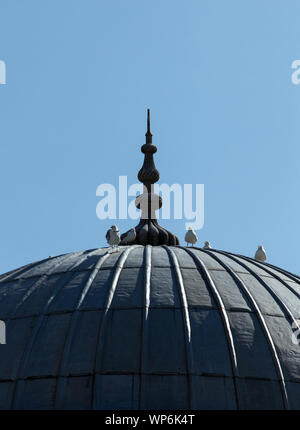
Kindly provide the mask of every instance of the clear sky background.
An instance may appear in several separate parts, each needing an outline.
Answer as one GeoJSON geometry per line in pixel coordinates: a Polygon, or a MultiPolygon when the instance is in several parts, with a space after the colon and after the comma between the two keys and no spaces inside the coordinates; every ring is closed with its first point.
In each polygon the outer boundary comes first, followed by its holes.
{"type": "MultiPolygon", "coordinates": [[[[291,63],[300,57],[300,2],[296,0],[186,0],[0,0],[0,57],[7,65],[7,85],[0,85],[0,188],[1,192],[0,235],[0,273],[52,255],[105,246],[105,231],[115,222],[123,232],[137,223],[131,220],[101,221],[96,217],[96,187],[102,183],[117,184],[119,175],[128,175],[128,183],[134,183],[143,158],[139,148],[144,142],[147,106],[151,108],[153,139],[158,148],[156,164],[161,174],[161,183],[203,183],[205,187],[205,227],[198,232],[200,246],[208,239],[215,248],[253,256],[259,244],[264,244],[269,262],[299,274],[300,208],[299,192],[300,87],[291,83],[291,63]]],[[[162,221],[160,223],[178,235],[182,242],[185,234],[185,220],[162,221]]]]}

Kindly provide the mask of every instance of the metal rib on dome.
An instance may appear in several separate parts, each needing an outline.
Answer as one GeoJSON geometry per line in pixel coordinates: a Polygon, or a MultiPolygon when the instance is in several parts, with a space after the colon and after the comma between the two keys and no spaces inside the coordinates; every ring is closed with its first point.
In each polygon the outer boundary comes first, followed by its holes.
{"type": "Polygon", "coordinates": [[[107,250],[106,254],[101,255],[94,268],[85,285],[81,292],[73,313],[71,322],[70,323],[70,329],[69,329],[65,344],[62,359],[60,365],[60,376],[57,383],[56,396],[55,409],[61,409],[63,406],[63,401],[66,383],[68,374],[67,369],[67,364],[70,359],[71,346],[75,333],[79,315],[79,308],[90,288],[103,263],[110,255],[107,250]]]}
{"type": "MultiPolygon", "coordinates": [[[[238,255],[234,255],[244,260],[249,262],[254,265],[262,269],[269,275],[273,277],[283,284],[287,289],[288,289],[300,299],[300,293],[291,288],[291,286],[276,274],[276,271],[272,270],[272,271],[267,268],[265,263],[262,267],[258,262],[245,256],[238,255]]],[[[282,270],[277,270],[277,272],[286,273],[288,273],[293,281],[299,284],[300,284],[300,280],[298,279],[293,275],[288,272],[280,271],[282,270]]],[[[227,255],[231,255],[231,253],[227,253],[227,255]]],[[[276,266],[271,266],[274,267],[276,266]]]]}
{"type": "Polygon", "coordinates": [[[147,360],[149,356],[149,352],[147,347],[148,331],[148,318],[150,303],[150,296],[151,274],[151,253],[152,247],[149,245],[147,245],[144,250],[144,262],[145,266],[144,273],[144,285],[143,306],[143,310],[141,332],[141,351],[139,371],[140,371],[140,385],[139,394],[138,409],[142,410],[145,409],[142,387],[144,384],[144,375],[148,365],[147,360]]]}
{"type": "Polygon", "coordinates": [[[237,378],[239,377],[239,373],[237,365],[236,353],[231,330],[228,318],[223,301],[205,265],[198,256],[196,256],[190,249],[183,247],[179,248],[183,249],[192,257],[200,271],[203,277],[207,287],[211,292],[215,300],[224,326],[225,334],[229,351],[230,356],[230,360],[232,369],[236,404],[239,410],[239,399],[237,385],[237,378]]]}
{"type": "Polygon", "coordinates": [[[180,299],[181,303],[182,312],[184,327],[185,351],[186,357],[186,363],[188,375],[189,406],[189,409],[197,409],[195,397],[196,388],[192,376],[195,373],[193,359],[192,343],[190,318],[189,311],[186,294],[180,269],[177,257],[173,250],[165,246],[164,246],[170,257],[175,270],[177,286],[180,299]]]}
{"type": "MultiPolygon", "coordinates": [[[[31,357],[32,349],[41,328],[47,316],[49,307],[53,301],[61,291],[71,280],[73,274],[72,270],[83,262],[92,253],[88,251],[75,254],[77,257],[75,262],[69,266],[68,271],[60,272],[58,273],[65,273],[65,276],[61,276],[61,280],[56,283],[55,288],[51,291],[51,295],[44,305],[37,320],[29,341],[23,352],[22,359],[15,378],[11,405],[12,409],[18,409],[18,405],[20,404],[24,391],[24,379],[26,379],[26,368],[31,357]]],[[[39,285],[56,270],[60,268],[62,264],[64,264],[74,258],[74,254],[67,254],[54,259],[53,260],[53,267],[34,284],[36,289],[37,284],[39,285]]],[[[34,263],[28,267],[29,272],[41,263],[49,261],[50,260],[44,260],[41,262],[34,263]]],[[[26,295],[26,299],[29,299],[34,292],[32,288],[26,295]]],[[[20,305],[18,304],[15,309],[10,318],[15,316],[17,309],[20,305]]],[[[25,302],[25,295],[21,302],[25,302]]],[[[17,272],[17,276],[19,276],[21,272],[17,272]]]]}
{"type": "Polygon", "coordinates": [[[160,226],[157,221],[155,211],[161,208],[163,203],[161,197],[155,194],[153,185],[159,180],[160,175],[155,165],[153,157],[157,150],[156,146],[152,144],[152,134],[150,128],[150,109],[147,110],[147,123],[146,142],[140,149],[145,154],[143,166],[138,173],[138,180],[143,183],[143,193],[137,197],[135,203],[137,208],[142,211],[140,223],[135,228],[135,239],[128,243],[126,236],[129,234],[129,231],[121,235],[121,245],[128,245],[139,244],[144,246],[148,244],[153,246],[164,245],[178,245],[179,243],[177,236],[160,226]]]}
{"type": "MultiPolygon", "coordinates": [[[[119,259],[117,265],[105,302],[104,311],[102,318],[101,325],[98,335],[96,350],[97,351],[94,370],[96,380],[103,368],[102,362],[105,349],[104,347],[107,328],[108,321],[107,316],[110,309],[121,271],[128,256],[137,246],[133,246],[124,250],[119,259]]],[[[97,385],[95,382],[92,396],[92,409],[99,409],[99,405],[101,404],[101,395],[99,398],[99,392],[97,389],[97,385]]]]}
{"type": "MultiPolygon", "coordinates": [[[[269,286],[266,282],[253,271],[250,267],[239,260],[232,255],[228,257],[235,261],[243,267],[250,273],[263,285],[265,289],[269,291],[270,293],[278,303],[279,305],[290,320],[299,330],[300,331],[299,325],[297,321],[293,316],[292,312],[282,299],[278,295],[274,290],[273,288],[269,286]]],[[[216,251],[219,253],[225,255],[227,254],[221,251],[216,251]]]]}
{"type": "Polygon", "coordinates": [[[274,344],[265,320],[261,311],[255,299],[239,276],[228,266],[227,266],[214,254],[210,252],[205,250],[201,250],[202,252],[206,252],[207,254],[212,256],[220,265],[226,269],[226,270],[232,277],[236,282],[239,287],[245,292],[248,298],[252,304],[257,314],[263,330],[270,347],[271,352],[273,356],[275,366],[278,373],[279,382],[280,382],[285,409],[289,409],[289,404],[282,370],[278,355],[275,348],[274,344]]]}
{"type": "Polygon", "coordinates": [[[60,256],[32,264],[0,277],[0,319],[7,323],[7,345],[2,349],[0,364],[0,409],[6,409],[191,409],[299,409],[300,385],[300,347],[292,342],[292,322],[300,320],[299,277],[264,263],[259,263],[252,259],[213,249],[207,250],[197,248],[149,246],[120,247],[120,253],[107,254],[107,248],[60,256]]]}
{"type": "Polygon", "coordinates": [[[250,262],[258,267],[262,267],[266,271],[268,271],[271,276],[273,276],[274,271],[266,270],[269,268],[270,270],[275,269],[276,271],[285,275],[288,275],[291,280],[300,284],[300,278],[297,278],[295,275],[288,271],[282,269],[269,263],[270,262],[264,262],[262,266],[260,261],[259,262],[254,259],[249,258],[249,257],[238,254],[234,254],[229,252],[226,253],[243,259],[250,262]]]}

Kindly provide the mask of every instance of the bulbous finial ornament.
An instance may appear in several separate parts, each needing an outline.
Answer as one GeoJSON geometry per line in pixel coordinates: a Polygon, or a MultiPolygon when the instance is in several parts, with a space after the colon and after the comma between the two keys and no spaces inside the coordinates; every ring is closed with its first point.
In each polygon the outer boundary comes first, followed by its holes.
{"type": "Polygon", "coordinates": [[[142,211],[140,222],[135,228],[135,235],[129,233],[132,229],[121,235],[121,240],[120,245],[129,245],[138,244],[145,245],[149,244],[153,246],[162,245],[179,245],[179,240],[177,236],[160,226],[157,221],[155,212],[162,207],[162,198],[158,195],[154,193],[154,184],[159,180],[160,176],[159,172],[156,167],[154,161],[153,156],[157,151],[157,147],[152,144],[152,135],[150,127],[150,108],[147,111],[147,122],[146,143],[141,148],[141,152],[145,154],[143,166],[138,173],[138,180],[143,183],[144,187],[143,193],[136,198],[135,203],[136,207],[142,211]]]}
{"type": "Polygon", "coordinates": [[[139,181],[143,183],[147,188],[150,193],[149,186],[150,186],[158,181],[160,177],[159,171],[156,168],[153,157],[153,154],[157,152],[157,147],[152,144],[152,134],[150,128],[150,109],[147,109],[147,131],[145,135],[146,137],[146,143],[141,147],[141,151],[145,154],[144,162],[142,167],[138,173],[138,177],[139,181]]]}

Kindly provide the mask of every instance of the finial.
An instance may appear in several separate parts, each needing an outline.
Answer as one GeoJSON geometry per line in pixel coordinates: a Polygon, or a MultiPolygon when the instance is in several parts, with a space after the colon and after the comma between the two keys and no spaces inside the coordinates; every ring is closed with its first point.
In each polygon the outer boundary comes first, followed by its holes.
{"type": "Polygon", "coordinates": [[[145,135],[146,137],[146,144],[152,144],[152,134],[150,128],[150,110],[148,107],[147,112],[147,131],[145,135]]]}
{"type": "Polygon", "coordinates": [[[152,144],[152,134],[150,130],[150,109],[147,109],[147,131],[145,135],[146,137],[146,144],[142,145],[141,150],[145,155],[144,163],[138,174],[139,181],[143,183],[150,192],[151,185],[158,181],[160,177],[159,171],[156,168],[153,157],[153,154],[157,152],[157,147],[152,144]]]}
{"type": "Polygon", "coordinates": [[[147,122],[146,143],[141,148],[142,153],[144,153],[144,162],[142,167],[138,173],[138,180],[143,183],[144,187],[143,193],[137,197],[135,201],[136,207],[142,211],[140,223],[135,228],[135,234],[127,232],[121,235],[121,241],[120,245],[129,245],[138,244],[145,245],[149,244],[154,246],[157,245],[178,245],[180,240],[172,233],[161,227],[158,223],[154,212],[162,207],[162,198],[154,193],[153,189],[153,185],[159,180],[160,176],[159,172],[156,168],[153,157],[157,150],[156,146],[152,144],[152,134],[150,128],[150,109],[147,109],[147,122]]]}
{"type": "Polygon", "coordinates": [[[150,110],[148,107],[147,112],[147,131],[146,135],[148,134],[153,135],[151,134],[150,125],[150,110]]]}

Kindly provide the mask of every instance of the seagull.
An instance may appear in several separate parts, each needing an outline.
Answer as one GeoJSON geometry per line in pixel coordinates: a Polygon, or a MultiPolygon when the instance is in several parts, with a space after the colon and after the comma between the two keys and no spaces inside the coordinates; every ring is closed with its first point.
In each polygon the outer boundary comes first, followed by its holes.
{"type": "Polygon", "coordinates": [[[106,239],[109,245],[113,246],[111,247],[113,248],[119,244],[120,242],[120,233],[117,226],[116,225],[112,225],[110,229],[107,231],[106,235],[106,239]]]}
{"type": "Polygon", "coordinates": [[[130,229],[126,236],[122,239],[122,245],[127,245],[131,244],[135,241],[136,237],[136,232],[135,228],[131,228],[133,229],[130,229]]]}
{"type": "Polygon", "coordinates": [[[189,227],[189,228],[185,236],[185,240],[188,246],[189,243],[193,245],[192,246],[198,241],[197,235],[196,234],[192,228],[193,227],[189,227]]]}
{"type": "Polygon", "coordinates": [[[205,241],[204,244],[203,248],[206,249],[211,249],[211,246],[209,241],[205,241]]]}
{"type": "Polygon", "coordinates": [[[254,258],[259,261],[263,262],[266,261],[267,258],[266,253],[262,245],[259,245],[254,258]]]}

